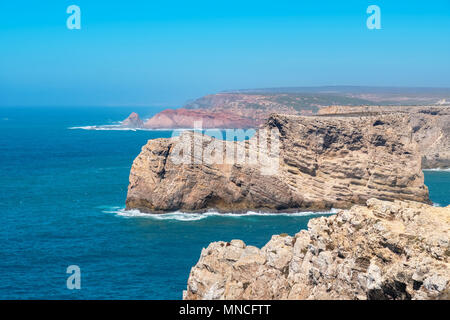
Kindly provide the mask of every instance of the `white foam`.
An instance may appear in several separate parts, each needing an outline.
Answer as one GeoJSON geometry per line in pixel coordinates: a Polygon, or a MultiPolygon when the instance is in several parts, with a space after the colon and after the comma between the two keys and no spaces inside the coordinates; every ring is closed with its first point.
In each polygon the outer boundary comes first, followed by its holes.
{"type": "Polygon", "coordinates": [[[194,129],[183,128],[179,128],[175,129],[171,128],[160,128],[156,129],[144,128],[137,128],[123,127],[120,125],[92,125],[88,126],[78,126],[68,127],[68,129],[73,130],[80,130],[113,131],[179,131],[192,130],[194,129]]]}
{"type": "Polygon", "coordinates": [[[112,207],[111,210],[105,210],[104,213],[111,213],[121,217],[132,218],[137,217],[144,218],[148,218],[156,220],[166,220],[189,221],[195,221],[205,219],[209,217],[216,216],[233,218],[237,218],[245,216],[285,216],[292,217],[307,216],[327,214],[333,214],[337,212],[337,209],[333,209],[329,211],[311,212],[276,213],[274,212],[258,212],[250,211],[243,213],[220,213],[216,211],[210,211],[203,213],[191,213],[179,211],[161,214],[143,213],[136,209],[126,210],[122,208],[112,207]]]}
{"type": "MultiPolygon", "coordinates": [[[[124,127],[119,124],[114,125],[97,125],[83,126],[79,126],[67,127],[71,130],[79,129],[83,130],[114,131],[176,131],[174,132],[181,131],[179,132],[188,131],[193,131],[197,129],[193,128],[138,128],[124,127]]],[[[232,130],[234,129],[218,128],[205,128],[204,131],[211,131],[218,130],[223,131],[228,130],[232,130]]]]}
{"type": "Polygon", "coordinates": [[[433,203],[433,205],[432,203],[433,207],[441,207],[441,204],[437,203],[433,203]]]}
{"type": "Polygon", "coordinates": [[[107,131],[106,130],[112,131],[110,130],[117,131],[135,131],[138,129],[134,128],[130,128],[122,127],[117,125],[113,125],[97,126],[93,125],[95,126],[80,126],[70,127],[67,129],[75,130],[73,129],[91,130],[107,131]]]}
{"type": "Polygon", "coordinates": [[[424,169],[421,171],[435,171],[446,172],[450,172],[450,168],[432,168],[430,169],[424,169]]]}

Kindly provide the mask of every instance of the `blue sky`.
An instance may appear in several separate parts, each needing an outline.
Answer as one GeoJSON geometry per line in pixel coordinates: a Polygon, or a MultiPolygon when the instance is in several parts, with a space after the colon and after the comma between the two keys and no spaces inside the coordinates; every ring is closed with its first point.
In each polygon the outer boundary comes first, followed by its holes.
{"type": "Polygon", "coordinates": [[[417,86],[450,87],[450,1],[300,1],[236,1],[232,0],[186,1],[120,1],[84,0],[8,1],[0,2],[0,106],[28,105],[33,106],[111,106],[182,105],[186,100],[223,90],[270,87],[336,85],[417,86]],[[81,30],[68,30],[66,26],[66,9],[71,3],[81,7],[81,30]],[[366,27],[367,7],[373,3],[381,8],[381,30],[370,30],[366,27]]]}

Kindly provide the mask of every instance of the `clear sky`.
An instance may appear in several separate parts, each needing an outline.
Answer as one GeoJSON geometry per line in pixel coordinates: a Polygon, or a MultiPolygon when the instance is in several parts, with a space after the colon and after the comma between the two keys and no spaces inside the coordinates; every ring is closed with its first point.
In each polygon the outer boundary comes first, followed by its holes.
{"type": "Polygon", "coordinates": [[[270,87],[335,85],[418,86],[450,87],[450,0],[406,1],[393,0],[349,1],[281,1],[210,0],[206,1],[70,0],[21,1],[1,0],[0,5],[0,105],[73,106],[107,106],[182,105],[186,100],[223,90],[270,87]],[[81,30],[70,30],[66,27],[67,7],[74,4],[81,8],[81,30]],[[381,8],[381,30],[370,30],[366,27],[367,7],[374,4],[381,8]]]}

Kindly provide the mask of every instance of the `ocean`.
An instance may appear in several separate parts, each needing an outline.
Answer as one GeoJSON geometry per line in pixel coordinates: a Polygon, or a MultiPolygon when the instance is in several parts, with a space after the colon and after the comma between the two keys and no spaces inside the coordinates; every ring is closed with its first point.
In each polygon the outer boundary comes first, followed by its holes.
{"type": "MultiPolygon", "coordinates": [[[[141,214],[136,211],[124,211],[129,172],[132,162],[148,139],[172,136],[171,131],[88,130],[74,128],[103,124],[112,125],[135,110],[143,117],[150,116],[163,108],[80,107],[76,108],[62,107],[0,108],[0,299],[181,299],[191,267],[197,262],[201,249],[213,241],[240,239],[251,245],[262,246],[275,234],[286,233],[292,235],[305,228],[310,218],[330,213],[306,213],[283,215],[222,215],[211,213],[205,215],[177,213],[162,216],[141,214]],[[81,290],[69,290],[66,286],[68,265],[78,265],[81,271],[81,290]]],[[[435,205],[445,206],[450,204],[450,171],[425,171],[425,183],[429,186],[431,198],[435,205]]]]}

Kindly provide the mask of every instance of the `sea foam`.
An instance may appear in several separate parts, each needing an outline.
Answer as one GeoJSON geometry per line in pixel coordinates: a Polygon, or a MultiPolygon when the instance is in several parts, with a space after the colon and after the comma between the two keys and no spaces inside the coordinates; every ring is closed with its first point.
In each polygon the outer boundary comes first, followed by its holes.
{"type": "Polygon", "coordinates": [[[141,218],[147,218],[157,220],[166,220],[189,221],[195,221],[205,219],[209,217],[220,216],[218,217],[236,218],[252,216],[284,216],[291,217],[308,216],[330,214],[335,214],[338,209],[332,209],[328,211],[319,211],[315,212],[311,211],[299,212],[286,213],[264,212],[249,211],[244,213],[222,213],[215,211],[209,211],[202,213],[192,213],[179,211],[161,214],[143,213],[136,209],[127,210],[123,208],[114,207],[109,210],[103,210],[104,213],[114,214],[119,217],[132,218],[138,217],[141,218]]]}
{"type": "Polygon", "coordinates": [[[179,128],[175,129],[167,128],[152,129],[146,128],[135,128],[123,127],[119,125],[91,125],[89,126],[77,126],[69,127],[66,129],[75,130],[82,130],[103,131],[179,131],[192,130],[194,129],[184,128],[179,128]]]}
{"type": "Polygon", "coordinates": [[[450,172],[450,168],[432,168],[430,169],[424,169],[421,171],[433,171],[446,172],[450,172]]]}

